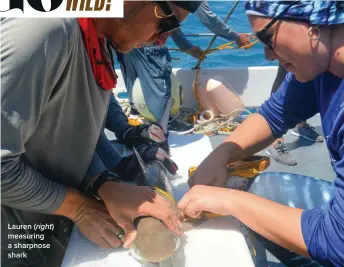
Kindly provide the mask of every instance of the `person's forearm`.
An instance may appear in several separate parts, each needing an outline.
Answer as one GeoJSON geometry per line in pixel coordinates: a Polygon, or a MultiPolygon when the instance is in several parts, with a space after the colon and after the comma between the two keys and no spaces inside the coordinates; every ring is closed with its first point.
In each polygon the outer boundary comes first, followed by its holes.
{"type": "Polygon", "coordinates": [[[193,46],[191,42],[189,41],[181,30],[180,28],[172,32],[171,37],[175,44],[183,51],[189,51],[193,46]]]}
{"type": "Polygon", "coordinates": [[[195,14],[199,19],[203,25],[207,27],[210,31],[214,33],[218,36],[220,36],[230,41],[236,41],[238,37],[238,33],[233,30],[221,19],[214,13],[212,11],[207,1],[203,1],[199,8],[196,10],[195,14]]]}
{"type": "MultiPolygon", "coordinates": [[[[64,216],[74,221],[78,219],[84,210],[85,204],[89,198],[78,190],[73,188],[69,188],[52,181],[48,179],[22,161],[19,156],[6,156],[1,159],[2,163],[1,171],[2,171],[1,179],[2,205],[30,212],[44,213],[64,216]]],[[[95,177],[99,175],[98,173],[95,177]]]]}
{"type": "Polygon", "coordinates": [[[301,218],[302,210],[300,209],[288,207],[263,198],[250,193],[229,189],[228,194],[228,200],[226,203],[224,208],[232,215],[256,232],[273,242],[296,253],[309,257],[302,233],[301,228],[301,218]]]}
{"type": "Polygon", "coordinates": [[[88,197],[82,193],[78,190],[73,188],[67,188],[66,193],[64,200],[59,208],[55,211],[49,214],[64,216],[75,222],[76,220],[77,222],[82,215],[83,211],[84,212],[87,205],[88,197]]]}
{"type": "Polygon", "coordinates": [[[2,174],[1,175],[1,182],[2,204],[17,209],[24,210],[30,212],[34,212],[47,213],[55,211],[62,203],[65,197],[66,191],[66,187],[50,180],[45,177],[44,176],[21,160],[20,156],[3,156],[1,159],[2,166],[1,167],[2,174]]]}
{"type": "Polygon", "coordinates": [[[106,122],[105,127],[109,130],[115,133],[117,138],[121,138],[120,137],[127,128],[130,127],[127,116],[124,113],[121,107],[118,103],[113,94],[111,94],[106,122]]]}
{"type": "Polygon", "coordinates": [[[227,139],[217,148],[212,153],[217,153],[218,158],[222,160],[224,164],[242,159],[248,156],[250,156],[260,151],[270,145],[275,139],[268,124],[264,118],[264,117],[259,114],[254,114],[249,117],[229,135],[227,139]]]}

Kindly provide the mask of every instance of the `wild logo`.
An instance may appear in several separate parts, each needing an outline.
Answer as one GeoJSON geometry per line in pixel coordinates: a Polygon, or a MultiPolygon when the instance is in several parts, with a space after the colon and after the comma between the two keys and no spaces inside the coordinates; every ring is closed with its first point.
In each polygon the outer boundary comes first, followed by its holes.
{"type": "Polygon", "coordinates": [[[52,0],[2,0],[0,3],[0,17],[123,17],[123,0],[52,0]]]}

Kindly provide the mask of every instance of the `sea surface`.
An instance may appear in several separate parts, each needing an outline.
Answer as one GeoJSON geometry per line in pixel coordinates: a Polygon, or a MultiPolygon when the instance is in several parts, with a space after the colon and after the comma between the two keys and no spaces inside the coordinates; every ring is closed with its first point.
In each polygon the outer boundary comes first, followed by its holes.
{"type": "MultiPolygon", "coordinates": [[[[260,66],[274,66],[278,63],[265,60],[263,46],[260,44],[255,44],[251,50],[237,49],[228,49],[221,51],[216,51],[209,55],[202,64],[201,67],[237,67],[260,66]]],[[[231,17],[227,23],[231,28],[238,32],[252,33],[252,30],[248,21],[244,8],[245,1],[240,1],[231,17]]],[[[195,15],[191,14],[182,24],[182,29],[185,34],[196,34],[211,33],[198,19],[195,15]]],[[[197,60],[187,54],[179,52],[171,51],[172,58],[179,58],[179,60],[173,60],[173,67],[178,68],[192,68],[196,65],[197,60]]],[[[235,2],[233,1],[209,1],[209,4],[213,12],[223,20],[235,2]]],[[[187,37],[191,43],[202,48],[203,50],[207,48],[213,36],[199,37],[192,37],[187,37]]],[[[212,47],[213,48],[228,42],[225,38],[218,37],[212,47]]],[[[174,42],[169,37],[167,44],[168,48],[178,48],[174,42]]]]}

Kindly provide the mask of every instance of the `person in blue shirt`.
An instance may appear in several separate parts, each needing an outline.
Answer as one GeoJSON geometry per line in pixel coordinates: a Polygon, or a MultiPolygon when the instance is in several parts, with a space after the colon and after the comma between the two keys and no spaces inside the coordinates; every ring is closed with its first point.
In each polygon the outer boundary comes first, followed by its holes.
{"type": "MultiPolygon", "coordinates": [[[[297,165],[297,161],[290,152],[288,147],[285,143],[283,137],[276,140],[268,149],[267,147],[266,153],[277,162],[284,165],[291,166],[297,165]]],[[[324,138],[318,133],[316,131],[314,127],[305,121],[298,124],[291,132],[292,135],[300,137],[312,142],[323,142],[324,138]]],[[[277,75],[274,82],[272,87],[271,94],[275,93],[281,85],[285,78],[288,72],[280,63],[278,67],[277,75]]]]}
{"type": "Polygon", "coordinates": [[[218,147],[203,161],[189,181],[191,188],[178,204],[185,216],[198,217],[202,211],[234,216],[255,232],[258,238],[272,254],[287,266],[344,266],[344,80],[344,3],[340,1],[248,1],[245,7],[253,30],[260,41],[264,44],[266,57],[271,60],[278,60],[289,73],[280,87],[261,107],[258,113],[251,116],[246,120],[218,147]],[[284,173],[262,173],[254,180],[247,192],[223,188],[227,180],[226,164],[246,157],[262,150],[299,123],[315,115],[320,112],[324,135],[336,176],[334,183],[307,176],[284,173]]]}
{"type": "MultiPolygon", "coordinates": [[[[170,110],[172,106],[171,93],[171,86],[172,60],[167,47],[163,42],[157,42],[152,45],[134,49],[130,52],[125,54],[117,53],[117,54],[128,95],[129,101],[132,107],[132,114],[137,116],[132,97],[132,92],[136,79],[139,78],[143,93],[147,106],[158,124],[165,130],[181,132],[188,131],[193,128],[193,125],[182,122],[175,118],[170,119],[170,110]]],[[[243,46],[249,44],[249,35],[235,32],[214,13],[212,11],[207,1],[202,1],[201,5],[196,9],[195,14],[204,25],[211,31],[219,36],[231,41],[235,41],[238,46],[243,46]]],[[[171,33],[171,37],[180,49],[189,52],[193,57],[197,58],[201,55],[202,51],[199,47],[193,45],[188,41],[179,28],[171,33]]]]}

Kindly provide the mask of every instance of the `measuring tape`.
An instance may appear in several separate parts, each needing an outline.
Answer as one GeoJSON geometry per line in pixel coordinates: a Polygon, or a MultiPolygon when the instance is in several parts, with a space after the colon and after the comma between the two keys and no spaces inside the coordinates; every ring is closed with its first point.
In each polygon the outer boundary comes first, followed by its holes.
{"type": "MultiPolygon", "coordinates": [[[[238,176],[244,178],[249,178],[249,179],[253,178],[258,175],[261,171],[263,171],[269,167],[270,163],[270,159],[269,157],[261,156],[252,156],[246,158],[242,160],[227,164],[228,176],[238,176]]],[[[190,178],[193,175],[197,168],[196,166],[189,167],[188,174],[190,178]]]]}

